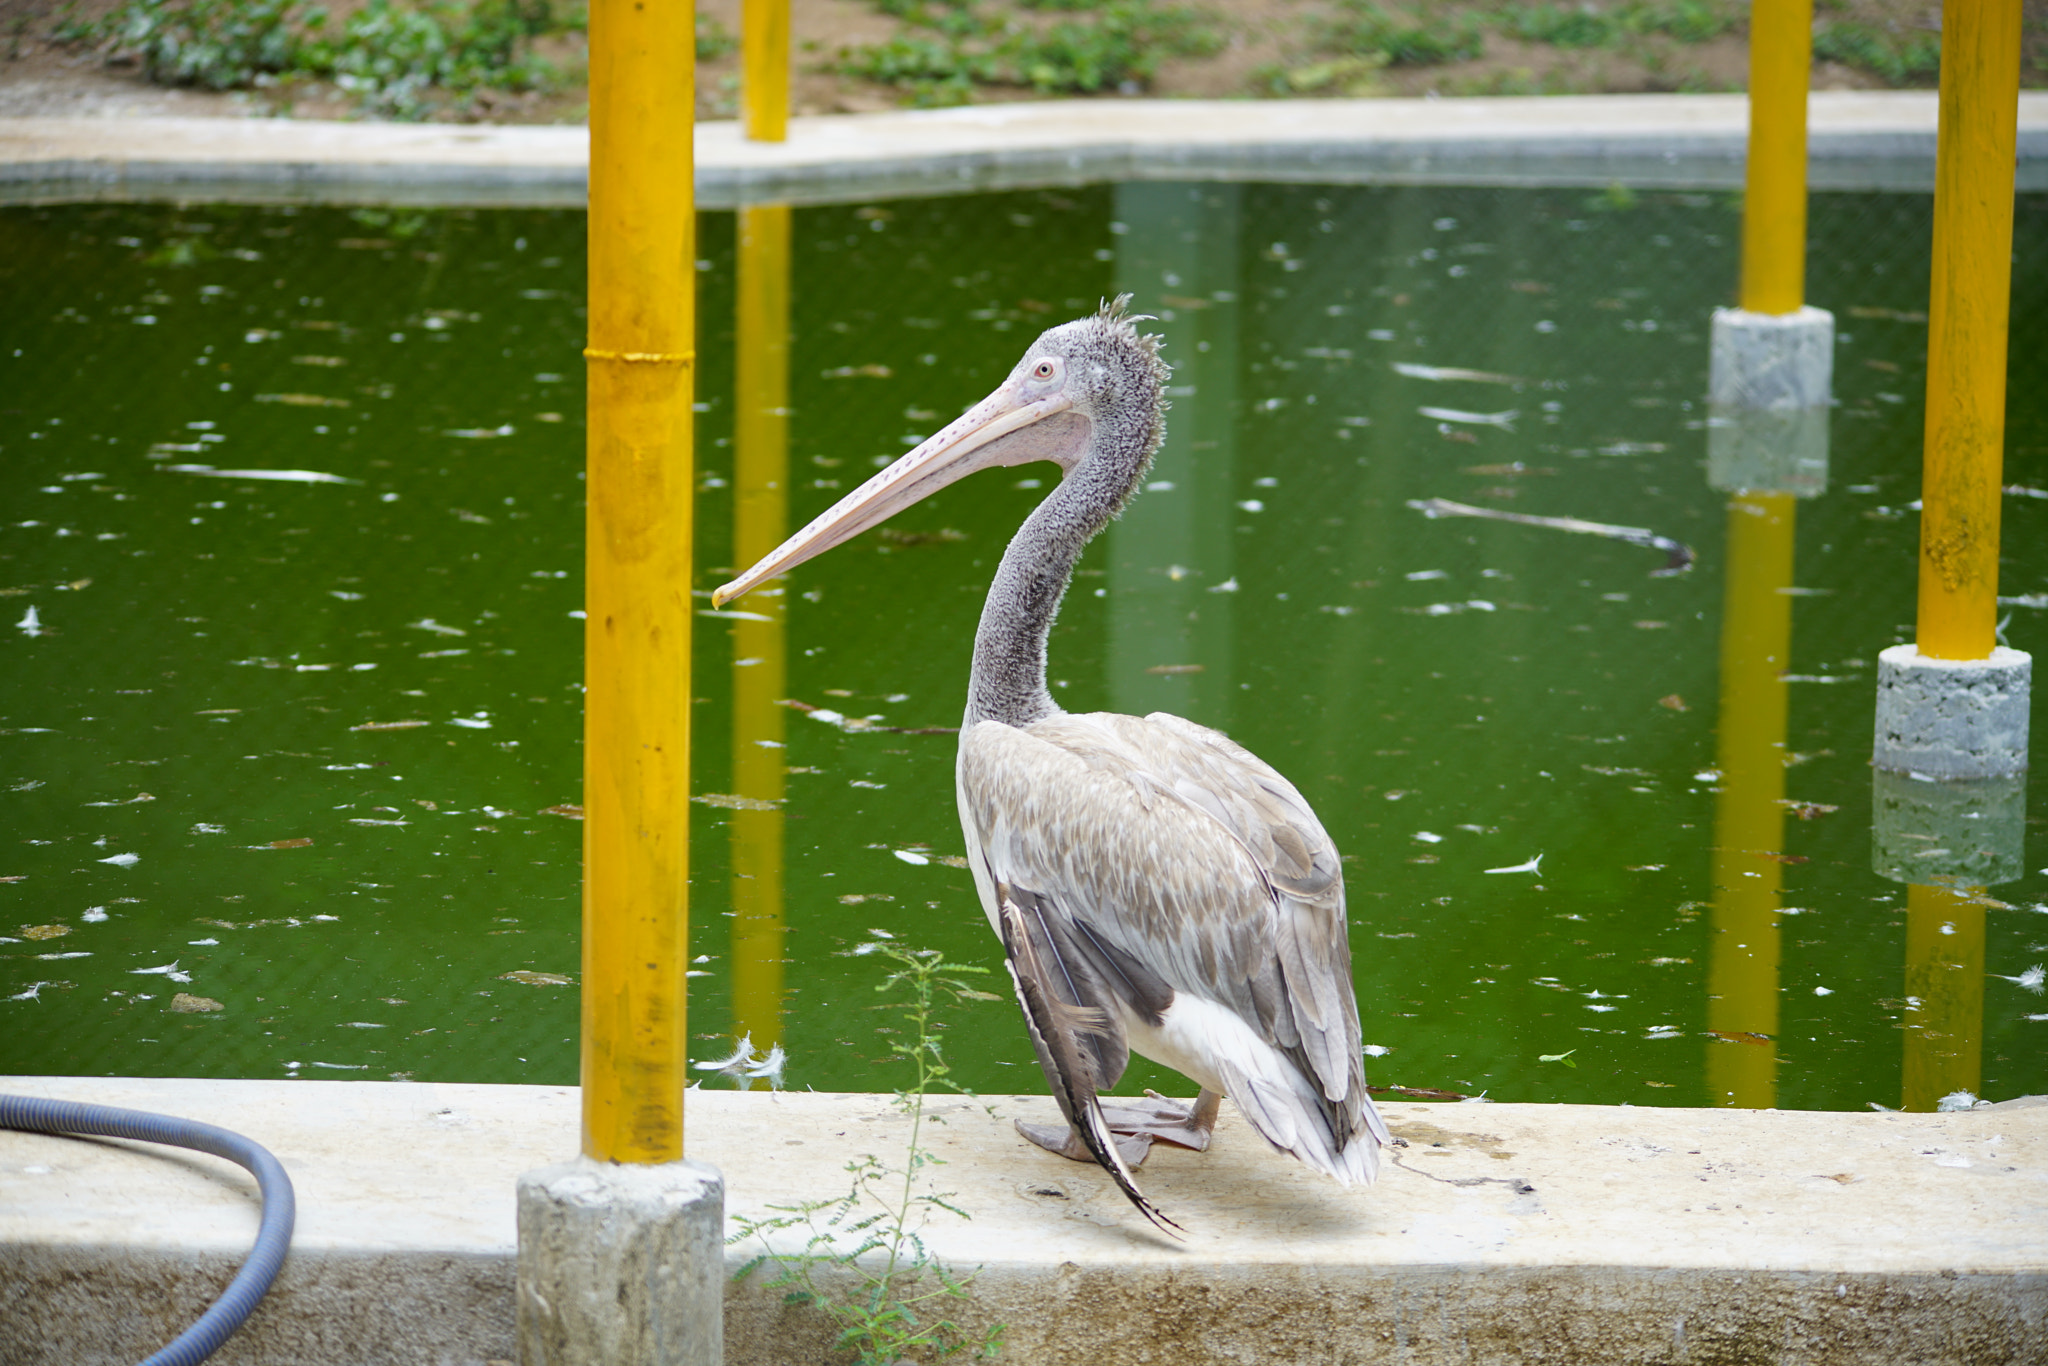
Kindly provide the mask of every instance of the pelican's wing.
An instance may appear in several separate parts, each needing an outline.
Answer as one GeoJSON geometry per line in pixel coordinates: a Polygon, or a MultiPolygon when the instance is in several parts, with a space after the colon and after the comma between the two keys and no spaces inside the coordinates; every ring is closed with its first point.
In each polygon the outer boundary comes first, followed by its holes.
{"type": "MultiPolygon", "coordinates": [[[[1365,1092],[1338,855],[1304,799],[1281,775],[1221,734],[1163,713],[1147,717],[1060,714],[1021,729],[983,722],[963,735],[960,762],[961,801],[991,882],[1033,892],[1048,923],[1046,966],[1077,1006],[1122,1007],[1152,1025],[1179,992],[1224,1007],[1258,1041],[1247,1055],[1219,1059],[1228,1093],[1269,1140],[1344,1179],[1371,1180],[1376,1143],[1351,1141],[1363,1125],[1384,1142],[1384,1129],[1365,1092]]],[[[1105,1038],[1093,1045],[1105,1087],[1120,1076],[1126,1045],[1110,1007],[1105,1038]]]]}

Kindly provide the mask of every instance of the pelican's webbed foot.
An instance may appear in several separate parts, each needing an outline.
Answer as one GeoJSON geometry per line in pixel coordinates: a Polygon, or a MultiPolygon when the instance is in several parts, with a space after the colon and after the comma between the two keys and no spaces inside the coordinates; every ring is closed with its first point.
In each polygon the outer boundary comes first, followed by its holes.
{"type": "MultiPolygon", "coordinates": [[[[1176,1102],[1148,1089],[1149,1103],[1103,1107],[1102,1113],[1116,1139],[1119,1154],[1129,1167],[1142,1165],[1154,1142],[1165,1142],[1197,1151],[1206,1151],[1216,1121],[1221,1095],[1204,1089],[1193,1103],[1176,1102]]],[[[1044,1149],[1076,1161],[1091,1162],[1095,1160],[1078,1135],[1068,1126],[1035,1124],[1019,1120],[1014,1125],[1023,1137],[1044,1149]]]]}
{"type": "Polygon", "coordinates": [[[1193,1102],[1176,1102],[1149,1089],[1145,1093],[1150,1103],[1104,1108],[1104,1116],[1113,1132],[1121,1136],[1142,1137],[1148,1140],[1165,1142],[1196,1151],[1206,1151],[1217,1119],[1221,1094],[1204,1088],[1193,1102]]]}
{"type": "MultiPolygon", "coordinates": [[[[1093,1164],[1096,1160],[1073,1129],[1067,1126],[1028,1123],[1020,1119],[1014,1122],[1019,1134],[1039,1147],[1071,1160],[1093,1164]]],[[[1142,1165],[1151,1148],[1152,1138],[1144,1136],[1125,1136],[1119,1133],[1116,1139],[1118,1152],[1127,1166],[1134,1167],[1142,1165]]]]}

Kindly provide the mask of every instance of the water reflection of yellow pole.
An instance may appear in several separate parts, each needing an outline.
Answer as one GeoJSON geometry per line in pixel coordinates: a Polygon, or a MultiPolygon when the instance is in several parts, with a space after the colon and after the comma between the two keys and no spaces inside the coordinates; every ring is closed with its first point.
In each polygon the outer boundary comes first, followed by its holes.
{"type": "Polygon", "coordinates": [[[692,542],[692,403],[694,372],[693,7],[600,1],[592,6],[586,578],[582,1044],[583,1152],[603,1162],[671,1163],[682,1157],[686,1030],[688,747],[692,542]]]}
{"type": "Polygon", "coordinates": [[[1984,907],[1981,891],[1913,884],[1908,890],[1905,1038],[1902,1091],[1905,1110],[1934,1111],[1943,1097],[1959,1091],[1975,1095],[1980,1091],[1984,968],[1984,907]]]}
{"type": "Polygon", "coordinates": [[[1714,1105],[1767,1109],[1775,1104],[1782,865],[1778,859],[1783,838],[1788,686],[1784,679],[1791,642],[1791,596],[1781,590],[1792,586],[1795,503],[1790,493],[1738,493],[1730,502],[1724,620],[1721,645],[1718,762],[1721,778],[1716,814],[1713,866],[1714,895],[1709,980],[1707,1082],[1714,1105]]]}
{"type": "MultiPolygon", "coordinates": [[[[748,611],[770,619],[733,621],[734,674],[733,791],[752,803],[733,812],[729,824],[734,911],[731,951],[734,1028],[764,1051],[780,1041],[783,988],[783,909],[785,757],[786,599],[780,589],[753,594],[748,611]]],[[[739,230],[734,564],[751,564],[785,539],[788,502],[788,354],[791,209],[785,204],[741,207],[739,230]]]]}

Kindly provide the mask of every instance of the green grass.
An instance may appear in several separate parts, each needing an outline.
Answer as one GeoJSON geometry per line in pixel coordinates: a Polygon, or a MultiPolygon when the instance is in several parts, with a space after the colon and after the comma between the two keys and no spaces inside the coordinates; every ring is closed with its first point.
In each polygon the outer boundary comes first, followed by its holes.
{"type": "Polygon", "coordinates": [[[371,0],[333,26],[326,10],[306,0],[128,0],[99,22],[69,25],[62,37],[137,54],[149,79],[163,84],[199,86],[213,90],[244,89],[293,77],[330,80],[353,96],[361,109],[387,117],[422,118],[444,97],[462,99],[485,89],[530,90],[553,86],[559,74],[533,51],[533,38],[577,24],[577,15],[558,16],[550,0],[425,0],[421,3],[371,0]]]}
{"type": "Polygon", "coordinates": [[[1088,5],[1076,0],[1025,0],[1022,9],[1072,14],[1043,25],[1023,22],[1001,7],[914,0],[877,0],[878,9],[907,21],[911,30],[880,43],[842,49],[836,70],[897,87],[918,105],[963,103],[977,86],[1022,86],[1043,94],[1083,94],[1148,86],[1167,57],[1208,55],[1221,50],[1225,36],[1194,9],[1147,0],[1115,0],[1088,5]]]}
{"type": "Polygon", "coordinates": [[[1813,57],[1834,61],[1868,72],[1894,87],[1928,84],[1938,78],[1940,62],[1940,35],[1930,31],[1894,32],[1850,20],[1833,20],[1822,23],[1813,34],[1813,57]]]}
{"type": "Polygon", "coordinates": [[[1389,66],[1429,66],[1476,59],[1484,53],[1484,22],[1472,13],[1451,14],[1393,9],[1352,0],[1347,13],[1327,22],[1319,36],[1322,49],[1357,57],[1383,56],[1389,66]]]}

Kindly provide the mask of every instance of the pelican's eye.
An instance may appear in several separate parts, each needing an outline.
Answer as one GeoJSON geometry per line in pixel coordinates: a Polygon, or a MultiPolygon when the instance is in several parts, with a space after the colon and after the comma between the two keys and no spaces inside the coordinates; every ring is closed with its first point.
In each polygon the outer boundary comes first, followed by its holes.
{"type": "Polygon", "coordinates": [[[1050,380],[1056,375],[1056,367],[1053,361],[1049,359],[1044,359],[1037,363],[1032,372],[1034,378],[1040,380],[1050,380]]]}

